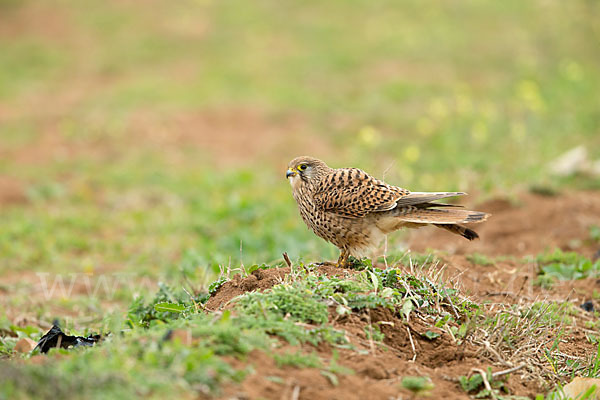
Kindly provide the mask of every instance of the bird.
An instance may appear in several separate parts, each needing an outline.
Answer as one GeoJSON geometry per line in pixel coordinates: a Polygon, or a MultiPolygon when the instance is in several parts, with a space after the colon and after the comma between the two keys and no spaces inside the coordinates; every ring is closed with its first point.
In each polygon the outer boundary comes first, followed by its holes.
{"type": "Polygon", "coordinates": [[[483,212],[466,210],[461,206],[434,202],[446,198],[467,195],[463,192],[412,192],[406,189],[388,184],[357,168],[331,168],[324,162],[311,156],[301,156],[289,161],[286,177],[292,188],[292,193],[304,222],[316,235],[338,247],[340,251],[337,266],[346,268],[349,264],[349,256],[360,259],[372,252],[388,234],[402,228],[417,228],[428,225],[433,225],[470,240],[480,238],[476,232],[460,224],[476,223],[485,221],[491,214],[483,212]]]}

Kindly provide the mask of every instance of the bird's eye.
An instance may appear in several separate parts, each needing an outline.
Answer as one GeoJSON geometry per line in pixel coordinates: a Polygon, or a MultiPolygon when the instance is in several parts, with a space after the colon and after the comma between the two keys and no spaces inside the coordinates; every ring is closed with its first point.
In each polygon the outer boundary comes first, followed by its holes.
{"type": "Polygon", "coordinates": [[[298,168],[299,170],[303,171],[307,169],[307,165],[305,164],[301,164],[298,168]]]}

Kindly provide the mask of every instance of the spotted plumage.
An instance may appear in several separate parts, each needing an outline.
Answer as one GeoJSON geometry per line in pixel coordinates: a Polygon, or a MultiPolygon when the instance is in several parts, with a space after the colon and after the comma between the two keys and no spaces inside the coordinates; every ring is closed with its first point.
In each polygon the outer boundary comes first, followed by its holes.
{"type": "Polygon", "coordinates": [[[341,252],[338,264],[342,266],[346,265],[348,256],[360,257],[377,247],[385,235],[403,227],[415,228],[429,224],[442,228],[471,240],[479,237],[475,232],[459,224],[484,221],[490,215],[482,212],[465,210],[458,206],[432,202],[436,200],[466,194],[461,192],[411,192],[406,189],[390,185],[369,175],[360,169],[352,168],[332,169],[322,161],[311,157],[302,156],[294,159],[289,164],[286,176],[290,181],[294,198],[297,202],[302,219],[315,234],[337,246],[341,252]]]}

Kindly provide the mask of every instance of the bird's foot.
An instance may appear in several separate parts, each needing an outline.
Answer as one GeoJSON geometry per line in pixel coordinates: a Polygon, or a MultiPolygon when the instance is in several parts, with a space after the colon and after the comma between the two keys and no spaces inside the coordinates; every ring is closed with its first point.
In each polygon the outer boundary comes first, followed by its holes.
{"type": "Polygon", "coordinates": [[[350,263],[348,258],[349,258],[348,254],[344,253],[342,253],[339,258],[336,264],[336,267],[341,268],[345,268],[349,267],[350,263]]]}

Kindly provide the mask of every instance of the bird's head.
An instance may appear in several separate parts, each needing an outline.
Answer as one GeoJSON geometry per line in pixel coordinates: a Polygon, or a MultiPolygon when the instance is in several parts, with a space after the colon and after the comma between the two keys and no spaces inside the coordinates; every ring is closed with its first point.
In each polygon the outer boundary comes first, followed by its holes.
{"type": "Polygon", "coordinates": [[[294,159],[288,164],[288,168],[286,174],[286,178],[288,178],[293,188],[297,188],[301,184],[315,182],[330,169],[323,161],[309,156],[302,156],[294,159]]]}

